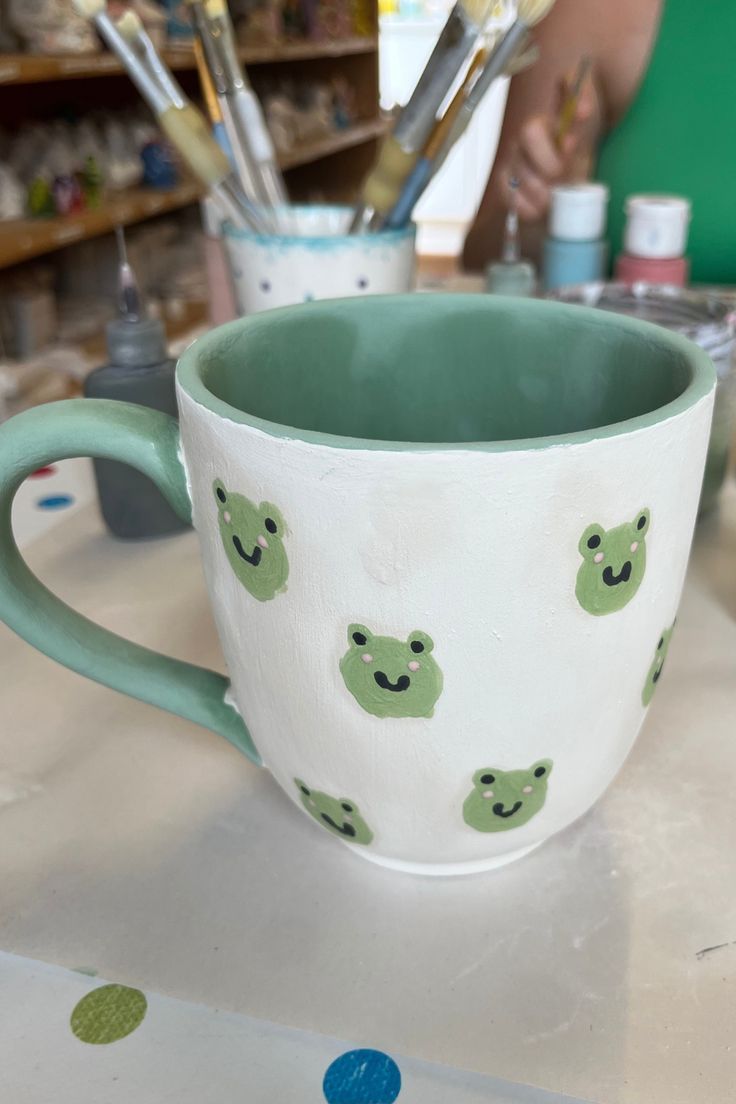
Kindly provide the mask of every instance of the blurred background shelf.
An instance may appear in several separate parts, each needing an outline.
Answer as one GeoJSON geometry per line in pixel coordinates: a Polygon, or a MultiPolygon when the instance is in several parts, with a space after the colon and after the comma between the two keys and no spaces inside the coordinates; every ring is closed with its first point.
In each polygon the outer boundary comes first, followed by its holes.
{"type": "MultiPolygon", "coordinates": [[[[128,190],[108,199],[101,207],[62,217],[26,219],[0,223],[0,269],[52,252],[73,243],[97,237],[110,231],[117,225],[128,226],[152,217],[181,209],[201,199],[203,191],[196,183],[186,182],[166,191],[138,188],[128,190]]],[[[371,142],[384,133],[387,123],[379,118],[358,123],[320,139],[295,148],[279,158],[283,170],[298,168],[371,142]]]]}
{"type": "MultiPolygon", "coordinates": [[[[33,56],[21,54],[0,54],[0,85],[31,84],[92,77],[123,75],[123,69],[116,57],[107,53],[55,57],[33,56]]],[[[342,57],[378,51],[378,42],[376,36],[353,36],[342,40],[284,42],[275,45],[244,47],[239,50],[241,61],[247,66],[342,57]]],[[[194,52],[185,48],[164,51],[164,57],[171,69],[179,71],[195,70],[194,52]]]]}

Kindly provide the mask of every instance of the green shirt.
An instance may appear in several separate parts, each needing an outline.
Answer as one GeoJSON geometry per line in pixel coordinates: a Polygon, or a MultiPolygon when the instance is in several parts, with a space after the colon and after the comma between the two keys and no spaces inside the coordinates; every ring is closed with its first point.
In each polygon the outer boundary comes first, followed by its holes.
{"type": "Polygon", "coordinates": [[[691,278],[695,282],[736,284],[736,4],[736,0],[664,0],[664,10],[652,57],[640,89],[620,124],[608,134],[600,147],[596,178],[608,184],[611,190],[609,221],[612,257],[620,251],[625,218],[623,208],[628,195],[644,192],[663,192],[685,196],[693,203],[687,254],[692,262],[691,278]]]}

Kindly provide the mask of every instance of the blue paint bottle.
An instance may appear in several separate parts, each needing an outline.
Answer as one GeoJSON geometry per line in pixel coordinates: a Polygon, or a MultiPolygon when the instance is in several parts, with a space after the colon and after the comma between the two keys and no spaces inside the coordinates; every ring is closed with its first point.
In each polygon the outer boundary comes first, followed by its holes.
{"type": "Polygon", "coordinates": [[[604,237],[609,189],[603,184],[587,182],[557,186],[552,191],[549,230],[543,249],[543,280],[546,291],[560,287],[605,279],[608,259],[608,244],[604,237]]]}

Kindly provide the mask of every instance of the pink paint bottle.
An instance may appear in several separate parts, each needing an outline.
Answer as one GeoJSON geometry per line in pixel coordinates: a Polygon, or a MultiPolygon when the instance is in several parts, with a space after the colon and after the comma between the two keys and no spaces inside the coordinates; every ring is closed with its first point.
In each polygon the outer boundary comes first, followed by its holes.
{"type": "Polygon", "coordinates": [[[656,284],[671,284],[685,287],[689,278],[689,261],[685,256],[691,211],[690,201],[683,197],[663,195],[633,195],[626,202],[627,221],[624,236],[624,251],[616,258],[615,273],[617,279],[627,283],[644,282],[656,284]]]}

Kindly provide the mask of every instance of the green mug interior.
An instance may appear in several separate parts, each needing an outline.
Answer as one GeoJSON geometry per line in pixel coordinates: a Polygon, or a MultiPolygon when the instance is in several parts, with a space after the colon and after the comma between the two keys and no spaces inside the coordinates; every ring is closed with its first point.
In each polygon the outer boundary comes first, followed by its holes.
{"type": "Polygon", "coordinates": [[[371,447],[390,442],[398,447],[437,446],[524,447],[610,435],[659,421],[691,406],[715,385],[710,358],[684,338],[636,320],[558,303],[475,296],[416,294],[316,302],[253,315],[211,332],[191,346],[179,364],[179,383],[193,398],[226,417],[265,428],[269,432],[345,446],[359,440],[371,447]]]}

